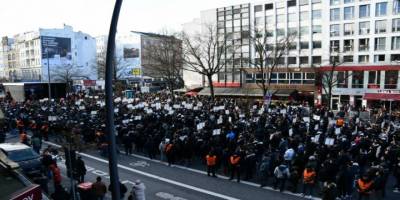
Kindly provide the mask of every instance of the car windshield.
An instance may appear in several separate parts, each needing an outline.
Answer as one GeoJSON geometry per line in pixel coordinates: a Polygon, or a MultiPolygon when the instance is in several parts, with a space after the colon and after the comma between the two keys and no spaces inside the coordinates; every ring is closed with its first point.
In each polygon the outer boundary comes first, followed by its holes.
{"type": "Polygon", "coordinates": [[[19,150],[16,150],[7,152],[9,159],[10,159],[16,162],[32,159],[39,157],[39,155],[31,149],[23,149],[19,150]]]}

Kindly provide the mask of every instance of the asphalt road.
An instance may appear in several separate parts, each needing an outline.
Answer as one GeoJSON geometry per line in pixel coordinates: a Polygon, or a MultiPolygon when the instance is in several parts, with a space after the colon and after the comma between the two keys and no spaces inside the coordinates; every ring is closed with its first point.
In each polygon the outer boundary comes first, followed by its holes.
{"type": "MultiPolygon", "coordinates": [[[[146,199],[194,200],[217,199],[225,199],[229,200],[246,199],[250,200],[269,199],[284,200],[289,199],[304,199],[297,195],[281,193],[267,189],[259,188],[258,185],[249,183],[238,183],[234,181],[230,181],[225,178],[215,178],[209,177],[199,171],[184,168],[179,166],[169,167],[158,161],[148,161],[150,160],[120,154],[118,159],[119,175],[121,182],[127,186],[130,192],[132,185],[138,178],[146,185],[146,199]]],[[[88,172],[84,180],[93,182],[97,176],[102,176],[105,181],[109,184],[108,164],[107,160],[98,155],[99,153],[95,151],[80,153],[87,167],[88,172]]],[[[66,174],[65,168],[61,163],[62,172],[66,174]]]]}

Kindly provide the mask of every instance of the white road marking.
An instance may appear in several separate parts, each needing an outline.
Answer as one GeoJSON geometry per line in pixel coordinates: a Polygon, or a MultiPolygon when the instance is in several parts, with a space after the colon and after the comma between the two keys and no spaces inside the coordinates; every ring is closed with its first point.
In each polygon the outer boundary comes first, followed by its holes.
{"type": "Polygon", "coordinates": [[[151,165],[145,161],[137,161],[135,162],[129,163],[130,166],[137,167],[147,167],[151,165]]]}
{"type": "Polygon", "coordinates": [[[159,197],[163,199],[172,200],[188,200],[186,199],[181,197],[175,196],[172,194],[164,192],[158,192],[155,194],[158,198],[159,197]]]}
{"type": "MultiPolygon", "coordinates": [[[[134,169],[128,167],[120,164],[116,165],[122,169],[145,176],[174,185],[182,187],[188,189],[196,191],[202,193],[212,196],[228,200],[240,200],[237,198],[221,194],[207,190],[189,185],[176,181],[162,177],[148,173],[144,172],[134,169]]],[[[88,154],[84,153],[77,152],[77,154],[90,158],[94,160],[108,164],[108,161],[88,154]]],[[[57,147],[61,147],[62,146],[49,142],[45,142],[51,145],[53,145],[57,147]]]]}
{"type": "MultiPolygon", "coordinates": [[[[278,192],[278,191],[269,186],[266,186],[262,188],[259,187],[259,184],[247,181],[242,181],[238,184],[243,184],[271,191],[278,192]]],[[[131,154],[132,157],[134,157],[157,163],[163,164],[167,164],[168,163],[160,160],[152,159],[151,159],[147,157],[135,154],[131,154]]],[[[174,167],[185,170],[190,171],[197,173],[206,175],[206,172],[204,171],[199,170],[182,166],[180,165],[173,165],[174,167]]],[[[303,197],[301,194],[297,193],[292,193],[288,191],[284,191],[280,193],[282,193],[293,196],[299,197],[303,197]]],[[[51,142],[45,141],[45,143],[61,148],[61,146],[57,144],[55,144],[51,142]]],[[[219,178],[227,180],[230,178],[222,175],[218,175],[218,179],[219,178]]],[[[314,200],[321,200],[321,198],[315,197],[311,198],[314,200]]],[[[93,159],[99,159],[99,158],[89,155],[87,155],[95,158],[93,159]]],[[[126,153],[123,151],[121,151],[121,153],[126,153]]],[[[140,173],[144,173],[146,172],[141,172],[140,170],[140,173]]],[[[104,159],[103,161],[99,161],[101,162],[105,161],[104,159]]],[[[150,175],[155,176],[155,175],[150,174],[150,175]]],[[[81,154],[83,153],[79,153],[77,154],[81,154]]],[[[105,162],[108,163],[108,161],[105,162]]]]}

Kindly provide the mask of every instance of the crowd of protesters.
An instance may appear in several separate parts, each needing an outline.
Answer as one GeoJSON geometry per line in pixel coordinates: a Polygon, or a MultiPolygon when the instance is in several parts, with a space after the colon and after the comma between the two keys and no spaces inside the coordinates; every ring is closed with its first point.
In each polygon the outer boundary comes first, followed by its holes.
{"type": "MultiPolygon", "coordinates": [[[[160,159],[167,161],[168,165],[180,164],[189,165],[196,159],[203,160],[209,176],[217,177],[216,172],[229,175],[231,180],[257,180],[261,187],[269,185],[281,191],[288,190],[295,193],[300,192],[305,196],[322,195],[323,199],[349,198],[357,194],[358,199],[367,199],[372,194],[384,198],[388,178],[393,175],[396,183],[394,190],[400,190],[400,116],[388,113],[383,109],[373,110],[368,113],[355,110],[348,106],[335,113],[324,108],[292,103],[266,106],[263,101],[253,101],[225,98],[213,100],[207,97],[186,97],[159,93],[154,94],[138,94],[132,99],[118,97],[114,99],[116,132],[119,144],[127,155],[135,152],[147,154],[152,160],[160,155],[160,159]]],[[[50,136],[60,140],[65,137],[77,150],[83,150],[85,145],[95,144],[103,156],[107,156],[108,139],[105,130],[105,105],[103,96],[90,95],[82,93],[78,93],[63,99],[49,101],[45,99],[20,103],[8,100],[2,102],[2,108],[8,119],[8,129],[20,134],[21,142],[27,143],[26,129],[32,130],[33,136],[41,139],[34,143],[31,138],[33,149],[40,149],[41,140],[47,140],[50,136]]]]}

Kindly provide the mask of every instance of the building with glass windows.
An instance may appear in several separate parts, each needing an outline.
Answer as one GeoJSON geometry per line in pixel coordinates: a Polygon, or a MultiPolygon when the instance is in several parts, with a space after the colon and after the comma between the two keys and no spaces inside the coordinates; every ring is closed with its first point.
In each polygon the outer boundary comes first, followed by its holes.
{"type": "Polygon", "coordinates": [[[348,104],[360,107],[378,103],[382,100],[400,100],[400,0],[268,0],[266,1],[222,7],[201,12],[201,19],[214,22],[217,26],[219,41],[234,45],[234,51],[228,49],[225,57],[226,67],[215,78],[215,86],[222,88],[238,88],[238,93],[247,89],[254,92],[258,88],[257,83],[264,75],[258,72],[251,63],[257,57],[250,38],[254,34],[254,30],[262,30],[272,45],[284,37],[295,34],[295,38],[283,57],[279,61],[280,65],[272,75],[271,88],[279,96],[294,97],[307,100],[313,99],[319,104],[324,93],[319,83],[318,75],[330,71],[334,60],[338,65],[335,69],[335,76],[337,80],[333,91],[332,106],[348,104]]]}

